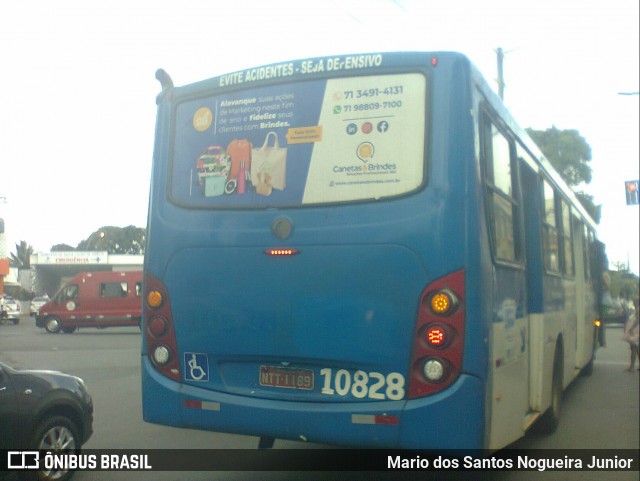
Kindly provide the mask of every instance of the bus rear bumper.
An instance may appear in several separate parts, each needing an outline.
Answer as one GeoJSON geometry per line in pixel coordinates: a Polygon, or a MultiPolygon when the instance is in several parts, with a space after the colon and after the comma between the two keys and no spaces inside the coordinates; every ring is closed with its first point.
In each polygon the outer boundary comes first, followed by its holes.
{"type": "Polygon", "coordinates": [[[378,447],[412,449],[483,449],[484,410],[483,405],[484,394],[480,380],[472,376],[463,375],[445,392],[419,399],[403,401],[355,402],[330,402],[324,403],[271,400],[211,391],[174,382],[157,373],[149,362],[147,357],[143,356],[142,382],[143,386],[143,417],[146,422],[189,428],[334,445],[358,447],[378,447]]]}

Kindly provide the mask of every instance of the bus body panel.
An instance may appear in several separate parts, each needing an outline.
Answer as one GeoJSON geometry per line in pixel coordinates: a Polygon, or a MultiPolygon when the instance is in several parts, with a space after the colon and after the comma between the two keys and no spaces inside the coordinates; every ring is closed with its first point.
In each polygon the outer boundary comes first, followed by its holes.
{"type": "MultiPolygon", "coordinates": [[[[389,245],[304,246],[295,255],[279,257],[268,256],[261,247],[189,249],[176,252],[166,270],[167,288],[170,293],[179,351],[205,354],[210,370],[208,388],[232,393],[257,395],[269,398],[295,398],[331,401],[331,396],[320,394],[321,378],[317,375],[313,392],[259,386],[259,366],[280,365],[340,369],[387,374],[395,372],[406,378],[408,356],[417,309],[416,301],[427,279],[418,258],[404,247],[389,245]]],[[[185,382],[200,385],[195,380],[185,382]]]]}
{"type": "MultiPolygon", "coordinates": [[[[524,281],[524,270],[496,267],[494,277],[493,295],[492,342],[491,362],[493,371],[490,391],[492,395],[492,418],[490,448],[494,449],[504,446],[523,435],[522,422],[514,422],[514,420],[522,421],[529,410],[529,366],[528,323],[529,317],[526,311],[526,293],[524,281]]],[[[491,290],[486,288],[487,295],[491,290]]]]}
{"type": "Polygon", "coordinates": [[[464,375],[445,393],[417,400],[405,401],[342,403],[276,401],[212,391],[191,386],[185,386],[162,377],[155,372],[148,359],[143,358],[143,401],[146,407],[143,413],[145,421],[181,427],[189,427],[224,432],[302,441],[366,447],[387,446],[409,449],[434,449],[475,448],[483,442],[483,411],[481,403],[469,403],[469,399],[477,399],[482,396],[483,386],[477,378],[464,375]],[[162,407],[150,401],[159,396],[163,399],[162,407]],[[376,423],[376,418],[383,420],[376,423]]]}
{"type": "Polygon", "coordinates": [[[36,318],[36,326],[45,327],[47,319],[56,318],[60,320],[61,328],[84,327],[135,326],[139,325],[141,317],[142,271],[98,271],[80,273],[69,279],[49,302],[40,308],[36,318]]]}

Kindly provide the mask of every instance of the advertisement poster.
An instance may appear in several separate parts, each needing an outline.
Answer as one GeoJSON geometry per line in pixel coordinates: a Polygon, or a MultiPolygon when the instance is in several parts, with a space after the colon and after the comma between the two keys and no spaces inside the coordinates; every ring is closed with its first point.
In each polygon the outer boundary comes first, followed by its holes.
{"type": "Polygon", "coordinates": [[[424,165],[426,80],[422,74],[413,73],[314,80],[269,86],[182,102],[177,107],[171,183],[171,197],[182,205],[198,207],[280,207],[379,199],[413,191],[422,184],[424,165]]]}

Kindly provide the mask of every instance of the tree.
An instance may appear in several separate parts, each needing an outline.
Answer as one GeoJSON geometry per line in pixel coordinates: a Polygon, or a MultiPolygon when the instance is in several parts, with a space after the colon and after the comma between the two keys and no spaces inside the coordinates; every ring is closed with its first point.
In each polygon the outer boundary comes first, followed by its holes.
{"type": "Polygon", "coordinates": [[[599,224],[601,217],[601,211],[600,206],[596,205],[594,201],[594,197],[584,192],[574,192],[576,196],[586,210],[595,222],[599,224]]]}
{"type": "Polygon", "coordinates": [[[69,251],[73,251],[77,250],[73,247],[67,244],[57,244],[53,246],[52,246],[50,250],[52,252],[69,251]]]}
{"type": "Polygon", "coordinates": [[[527,129],[528,133],[554,167],[560,174],[570,187],[575,187],[582,183],[590,184],[592,177],[592,168],[587,164],[591,159],[591,149],[585,139],[581,136],[577,130],[560,130],[553,126],[545,131],[539,131],[532,129],[527,129]]]}
{"type": "Polygon", "coordinates": [[[106,251],[110,254],[144,254],[146,239],[146,230],[131,225],[123,228],[110,226],[102,227],[93,233],[86,239],[80,242],[77,247],[77,251],[106,251]]]}
{"type": "Polygon", "coordinates": [[[25,241],[20,241],[20,243],[16,245],[16,253],[10,253],[11,257],[10,262],[11,266],[16,267],[20,269],[30,269],[30,257],[34,251],[32,246],[25,241]]]}
{"type": "MultiPolygon", "coordinates": [[[[639,282],[639,278],[633,274],[628,272],[626,268],[621,270],[609,272],[611,281],[610,291],[613,297],[621,297],[625,299],[633,300],[638,295],[640,283],[639,282]]],[[[619,270],[622,263],[615,263],[619,270]]]]}
{"type": "MultiPolygon", "coordinates": [[[[545,156],[558,172],[566,183],[573,189],[581,184],[589,184],[592,179],[592,169],[588,163],[591,159],[591,149],[589,145],[577,130],[561,130],[554,126],[544,131],[538,131],[530,128],[526,130],[545,156]]],[[[600,222],[600,209],[594,202],[593,196],[580,191],[576,191],[576,196],[596,222],[600,222]]]]}

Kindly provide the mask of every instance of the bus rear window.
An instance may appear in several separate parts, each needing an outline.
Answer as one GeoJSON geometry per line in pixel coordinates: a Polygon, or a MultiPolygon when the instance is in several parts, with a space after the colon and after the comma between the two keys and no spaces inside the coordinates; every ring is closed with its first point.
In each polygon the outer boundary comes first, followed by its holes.
{"type": "Polygon", "coordinates": [[[423,74],[409,73],[317,80],[267,86],[178,102],[175,111],[175,128],[172,153],[170,193],[173,202],[188,207],[232,208],[291,207],[307,205],[384,199],[412,192],[422,185],[424,173],[426,98],[426,80],[423,74]]]}

